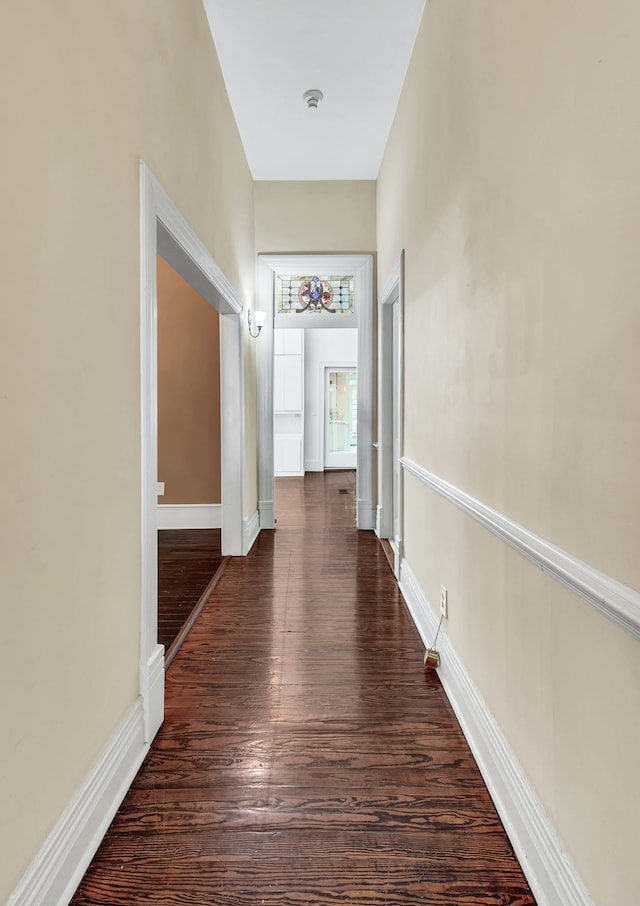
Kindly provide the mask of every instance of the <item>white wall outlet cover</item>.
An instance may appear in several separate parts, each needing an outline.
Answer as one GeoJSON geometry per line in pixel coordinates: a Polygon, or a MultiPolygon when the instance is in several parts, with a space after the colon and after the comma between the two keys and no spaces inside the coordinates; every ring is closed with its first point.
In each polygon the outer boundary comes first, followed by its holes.
{"type": "Polygon", "coordinates": [[[164,496],[165,492],[165,483],[163,482],[157,482],[157,495],[160,496],[164,496]]]}
{"type": "Polygon", "coordinates": [[[442,617],[447,618],[448,612],[448,595],[447,588],[443,585],[441,585],[440,594],[440,613],[442,617]]]}

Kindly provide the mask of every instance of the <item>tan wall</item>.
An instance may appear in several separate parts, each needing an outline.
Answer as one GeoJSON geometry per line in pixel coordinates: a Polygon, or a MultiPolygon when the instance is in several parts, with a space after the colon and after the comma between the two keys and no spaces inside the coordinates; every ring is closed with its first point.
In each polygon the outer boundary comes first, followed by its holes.
{"type": "MultiPolygon", "coordinates": [[[[640,590],[638,513],[640,509],[638,389],[640,382],[640,285],[638,176],[640,121],[636,115],[640,65],[636,37],[640,28],[640,6],[628,0],[607,3],[579,0],[429,0],[377,186],[379,278],[384,279],[402,248],[406,248],[406,381],[405,452],[409,458],[615,578],[640,590]]],[[[639,887],[637,754],[640,749],[640,644],[410,476],[405,489],[406,556],[432,603],[438,600],[440,582],[449,587],[449,635],[519,759],[598,906],[635,902],[639,887]]]]}
{"type": "MultiPolygon", "coordinates": [[[[0,14],[0,104],[2,123],[0,150],[0,249],[2,274],[0,384],[0,497],[0,597],[3,607],[0,714],[0,902],[4,902],[107,741],[137,696],[140,642],[140,393],[139,158],[145,159],[244,300],[250,304],[255,283],[253,189],[200,0],[91,0],[4,0],[0,14]]],[[[255,474],[255,429],[247,422],[247,473],[255,474]]],[[[254,384],[249,384],[247,407],[255,411],[254,384]]]]}
{"type": "Polygon", "coordinates": [[[169,265],[158,255],[157,264],[158,343],[158,480],[165,482],[165,495],[158,500],[162,504],[220,504],[221,498],[220,396],[220,356],[219,313],[169,265]]]}
{"type": "Polygon", "coordinates": [[[372,181],[257,181],[255,187],[256,252],[260,253],[335,252],[374,252],[376,243],[376,184],[372,181]]]}

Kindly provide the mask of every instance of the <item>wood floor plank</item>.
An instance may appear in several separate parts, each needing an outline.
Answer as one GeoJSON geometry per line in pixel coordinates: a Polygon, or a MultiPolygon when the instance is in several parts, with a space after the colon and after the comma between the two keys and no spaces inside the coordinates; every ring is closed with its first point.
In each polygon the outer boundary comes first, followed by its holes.
{"type": "Polygon", "coordinates": [[[534,900],[436,674],[423,672],[423,649],[382,549],[372,533],[355,531],[355,478],[352,472],[333,472],[277,481],[277,531],[261,533],[249,556],[231,562],[183,644],[166,679],[166,720],[73,901],[73,906],[209,906],[322,906],[326,904],[466,906],[533,906],[534,900]]]}
{"type": "Polygon", "coordinates": [[[221,529],[169,530],[158,530],[158,642],[165,646],[165,652],[169,653],[173,645],[214,575],[223,562],[221,551],[221,529]]]}

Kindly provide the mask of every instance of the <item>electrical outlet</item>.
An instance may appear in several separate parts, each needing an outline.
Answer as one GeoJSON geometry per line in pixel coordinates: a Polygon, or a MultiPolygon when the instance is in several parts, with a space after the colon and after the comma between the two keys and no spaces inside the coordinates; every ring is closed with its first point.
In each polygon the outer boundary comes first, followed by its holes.
{"type": "Polygon", "coordinates": [[[448,616],[448,595],[447,588],[443,585],[441,585],[440,594],[440,615],[446,620],[448,616]]]}
{"type": "Polygon", "coordinates": [[[157,495],[160,496],[164,496],[165,492],[165,482],[157,482],[157,495]]]}

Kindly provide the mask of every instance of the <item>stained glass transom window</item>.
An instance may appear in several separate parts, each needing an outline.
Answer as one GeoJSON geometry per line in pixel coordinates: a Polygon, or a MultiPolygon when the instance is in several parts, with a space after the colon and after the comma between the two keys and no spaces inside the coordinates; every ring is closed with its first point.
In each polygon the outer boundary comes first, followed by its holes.
{"type": "Polygon", "coordinates": [[[354,314],[354,276],[277,276],[277,314],[299,313],[318,314],[354,314]]]}

